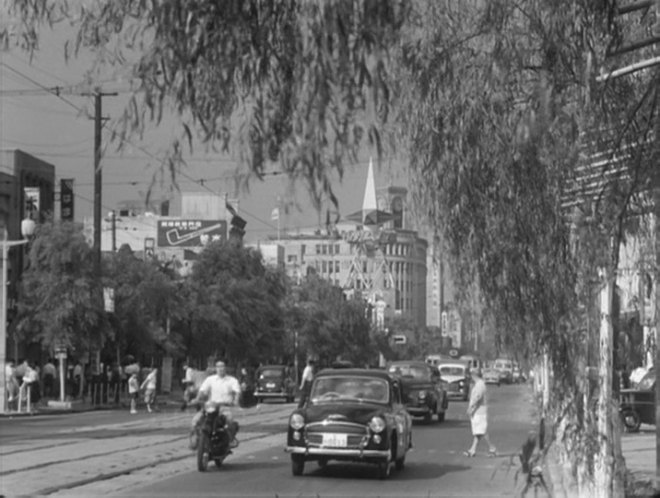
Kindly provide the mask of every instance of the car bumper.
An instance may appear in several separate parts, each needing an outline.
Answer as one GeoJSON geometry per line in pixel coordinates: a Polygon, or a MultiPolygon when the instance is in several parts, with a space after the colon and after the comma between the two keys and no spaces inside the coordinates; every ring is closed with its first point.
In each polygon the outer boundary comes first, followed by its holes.
{"type": "Polygon", "coordinates": [[[406,406],[406,409],[411,416],[426,416],[424,415],[432,414],[432,410],[429,406],[423,405],[425,406],[406,406]]]}
{"type": "Polygon", "coordinates": [[[300,454],[307,456],[322,456],[357,459],[380,458],[389,458],[390,454],[389,450],[348,449],[334,448],[320,448],[314,447],[288,446],[284,449],[287,453],[300,454]]]}
{"type": "Polygon", "coordinates": [[[447,398],[450,399],[464,399],[468,396],[466,391],[448,391],[447,394],[447,398]]]}
{"type": "Polygon", "coordinates": [[[255,397],[266,398],[281,398],[293,396],[293,394],[291,394],[284,392],[265,392],[255,391],[254,394],[255,397]]]}

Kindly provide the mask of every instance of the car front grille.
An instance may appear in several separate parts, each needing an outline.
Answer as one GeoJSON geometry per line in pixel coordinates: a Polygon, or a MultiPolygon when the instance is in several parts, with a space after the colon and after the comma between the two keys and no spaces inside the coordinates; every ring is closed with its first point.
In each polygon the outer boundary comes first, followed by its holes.
{"type": "Polygon", "coordinates": [[[353,449],[361,448],[365,446],[369,439],[369,433],[367,428],[363,425],[345,422],[326,422],[324,423],[316,423],[308,425],[305,432],[305,438],[308,445],[318,447],[323,446],[323,434],[346,434],[346,448],[353,449]]]}

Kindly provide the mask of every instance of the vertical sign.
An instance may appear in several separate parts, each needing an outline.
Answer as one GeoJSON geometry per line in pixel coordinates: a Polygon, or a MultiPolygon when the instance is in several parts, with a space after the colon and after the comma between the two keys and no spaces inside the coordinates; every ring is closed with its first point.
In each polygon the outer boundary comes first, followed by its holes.
{"type": "Polygon", "coordinates": [[[64,221],[74,221],[74,198],[73,189],[74,179],[61,179],[60,186],[61,195],[60,196],[61,220],[64,221]]]}
{"type": "Polygon", "coordinates": [[[24,210],[23,217],[31,219],[37,219],[37,216],[40,211],[40,187],[24,187],[24,210]]]}

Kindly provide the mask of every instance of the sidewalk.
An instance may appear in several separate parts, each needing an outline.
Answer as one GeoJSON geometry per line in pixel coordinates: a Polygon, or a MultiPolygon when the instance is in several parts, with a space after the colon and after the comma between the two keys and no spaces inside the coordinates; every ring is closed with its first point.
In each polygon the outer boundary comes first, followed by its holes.
{"type": "Polygon", "coordinates": [[[629,496],[649,496],[649,492],[654,491],[654,485],[657,489],[656,472],[656,435],[655,426],[642,424],[640,432],[630,434],[625,432],[622,436],[622,450],[625,460],[627,468],[634,483],[632,487],[636,494],[629,496]]]}
{"type": "MultiPolygon", "coordinates": [[[[23,411],[19,412],[12,411],[0,414],[0,418],[6,418],[45,415],[51,415],[66,414],[99,410],[128,410],[130,401],[128,397],[122,397],[118,403],[113,403],[92,404],[90,396],[83,399],[71,400],[71,408],[64,408],[48,406],[47,401],[43,400],[33,405],[30,412],[23,411]]],[[[170,393],[157,395],[155,404],[158,409],[166,409],[180,408],[182,401],[182,390],[176,389],[170,393]]],[[[141,400],[139,406],[143,406],[141,400]]]]}
{"type": "MultiPolygon", "coordinates": [[[[639,433],[630,434],[623,432],[622,437],[622,451],[628,473],[628,482],[626,486],[626,498],[634,498],[654,496],[656,483],[656,442],[655,427],[643,424],[639,433]]],[[[577,495],[577,487],[570,477],[569,469],[562,465],[559,461],[556,451],[551,450],[545,463],[551,493],[554,498],[569,498],[577,495]]]]}

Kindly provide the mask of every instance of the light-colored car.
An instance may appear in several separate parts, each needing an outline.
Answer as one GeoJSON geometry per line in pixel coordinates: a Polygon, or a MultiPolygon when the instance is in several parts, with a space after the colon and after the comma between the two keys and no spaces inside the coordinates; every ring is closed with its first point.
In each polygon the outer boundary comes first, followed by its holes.
{"type": "Polygon", "coordinates": [[[469,399],[470,385],[471,378],[468,364],[462,361],[458,360],[451,362],[444,362],[438,365],[438,369],[442,380],[446,382],[447,395],[449,399],[461,399],[465,401],[469,399]]]}
{"type": "Polygon", "coordinates": [[[493,368],[499,372],[501,382],[509,384],[513,383],[513,369],[514,365],[512,360],[504,358],[499,358],[494,361],[493,368]]]}
{"type": "Polygon", "coordinates": [[[483,375],[483,379],[486,384],[495,384],[499,386],[501,382],[500,377],[500,373],[493,368],[487,368],[482,371],[483,375]]]}

